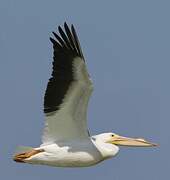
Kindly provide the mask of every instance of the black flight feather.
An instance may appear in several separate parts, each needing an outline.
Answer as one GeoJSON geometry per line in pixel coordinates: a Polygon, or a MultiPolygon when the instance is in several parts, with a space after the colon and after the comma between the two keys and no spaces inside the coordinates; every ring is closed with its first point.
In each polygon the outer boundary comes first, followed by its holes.
{"type": "Polygon", "coordinates": [[[52,76],[49,80],[45,94],[44,99],[44,113],[48,113],[56,111],[60,109],[60,106],[63,102],[65,96],[71,84],[74,80],[73,63],[76,57],[79,57],[83,59],[83,55],[77,35],[75,30],[72,24],[71,31],[66,23],[64,23],[65,33],[59,25],[58,29],[61,36],[61,37],[54,32],[53,33],[56,39],[50,38],[51,43],[52,41],[54,51],[53,58],[53,63],[52,76]]]}

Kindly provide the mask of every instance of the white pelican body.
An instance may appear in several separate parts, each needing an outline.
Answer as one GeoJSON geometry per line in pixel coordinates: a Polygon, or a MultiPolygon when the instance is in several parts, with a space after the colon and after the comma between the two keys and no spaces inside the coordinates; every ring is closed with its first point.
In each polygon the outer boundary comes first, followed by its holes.
{"type": "Polygon", "coordinates": [[[119,149],[116,145],[133,146],[154,146],[155,144],[150,143],[142,139],[136,139],[123,137],[112,133],[104,133],[94,136],[90,136],[87,126],[87,121],[86,119],[88,102],[93,89],[93,85],[87,70],[84,58],[76,32],[72,24],[71,31],[65,22],[64,27],[65,33],[60,26],[58,28],[60,36],[53,32],[56,39],[49,38],[53,44],[54,51],[52,76],[49,80],[45,94],[44,101],[44,111],[46,119],[43,134],[41,147],[25,149],[12,158],[17,162],[23,162],[33,164],[38,164],[63,167],[82,167],[94,165],[106,159],[114,156],[118,153],[119,149]]]}
{"type": "Polygon", "coordinates": [[[92,139],[88,139],[84,140],[70,141],[69,142],[47,145],[36,149],[42,149],[42,148],[46,151],[37,154],[25,160],[25,162],[35,164],[45,164],[50,166],[67,167],[84,167],[93,165],[98,163],[117,154],[119,148],[117,146],[110,144],[105,144],[101,142],[96,141],[96,142],[92,139]]]}

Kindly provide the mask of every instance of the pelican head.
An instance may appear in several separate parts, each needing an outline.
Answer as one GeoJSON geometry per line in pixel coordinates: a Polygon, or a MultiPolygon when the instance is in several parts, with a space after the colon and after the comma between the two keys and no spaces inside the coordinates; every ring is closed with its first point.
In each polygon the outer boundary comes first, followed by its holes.
{"type": "Polygon", "coordinates": [[[157,144],[152,143],[142,138],[131,138],[118,135],[114,133],[101,133],[103,134],[96,135],[92,137],[92,139],[94,143],[102,155],[104,159],[110,158],[114,156],[119,152],[119,147],[117,146],[124,146],[141,147],[148,147],[157,146],[157,144]]]}
{"type": "Polygon", "coordinates": [[[95,135],[96,139],[96,140],[101,141],[105,143],[107,143],[120,146],[126,146],[143,147],[148,147],[157,146],[157,144],[150,142],[142,138],[131,138],[118,135],[114,133],[103,133],[101,134],[100,134],[96,136],[95,135]]]}

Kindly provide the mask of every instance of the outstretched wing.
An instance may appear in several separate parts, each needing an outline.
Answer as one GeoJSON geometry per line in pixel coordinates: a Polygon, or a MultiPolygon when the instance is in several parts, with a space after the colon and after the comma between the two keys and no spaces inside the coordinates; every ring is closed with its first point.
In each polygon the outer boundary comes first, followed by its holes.
{"type": "Polygon", "coordinates": [[[79,139],[88,137],[88,132],[87,128],[86,115],[89,98],[93,89],[92,83],[86,68],[85,61],[83,55],[77,35],[74,26],[72,25],[70,30],[66,23],[64,23],[64,31],[59,25],[58,29],[60,36],[53,32],[55,39],[51,38],[50,39],[53,45],[54,52],[54,56],[52,76],[49,80],[45,94],[44,101],[44,112],[46,116],[45,128],[43,134],[43,139],[42,137],[43,144],[47,144],[59,141],[69,140],[79,138],[79,139]]]}

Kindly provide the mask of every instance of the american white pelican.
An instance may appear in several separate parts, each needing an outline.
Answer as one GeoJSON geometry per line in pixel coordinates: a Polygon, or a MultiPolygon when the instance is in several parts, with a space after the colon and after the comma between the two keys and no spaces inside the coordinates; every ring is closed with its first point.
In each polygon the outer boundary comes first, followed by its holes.
{"type": "Polygon", "coordinates": [[[76,32],[72,24],[70,29],[65,22],[64,25],[64,31],[60,26],[58,27],[59,35],[53,32],[55,39],[51,38],[50,39],[53,45],[54,52],[54,56],[52,76],[49,80],[45,94],[44,101],[44,111],[46,119],[45,126],[42,138],[42,144],[37,148],[26,148],[22,149],[22,152],[15,154],[13,158],[15,162],[21,162],[33,164],[38,164],[63,167],[82,167],[94,165],[106,159],[113,157],[118,153],[119,149],[116,145],[129,146],[136,146],[143,147],[156,146],[156,144],[151,143],[143,139],[137,138],[127,138],[110,132],[92,136],[88,132],[86,119],[88,102],[93,89],[93,85],[88,73],[84,58],[76,32]]]}

